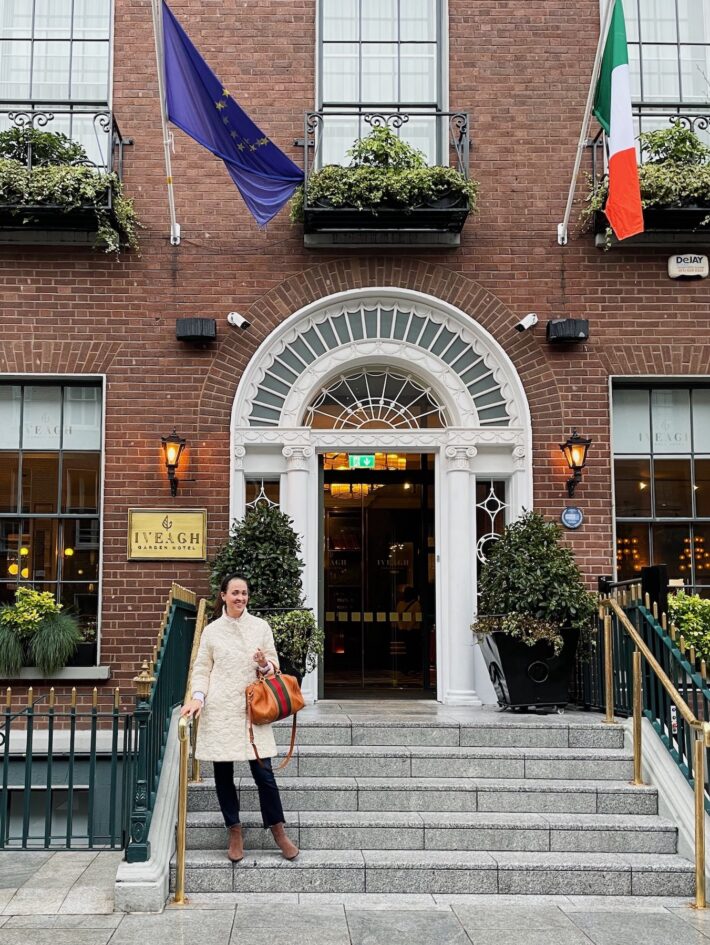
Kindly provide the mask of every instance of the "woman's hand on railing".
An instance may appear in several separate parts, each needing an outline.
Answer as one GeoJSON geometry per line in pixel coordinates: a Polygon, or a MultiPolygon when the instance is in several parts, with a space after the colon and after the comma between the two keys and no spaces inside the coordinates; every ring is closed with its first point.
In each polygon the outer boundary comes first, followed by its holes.
{"type": "Polygon", "coordinates": [[[180,713],[180,717],[187,716],[191,718],[198,718],[203,707],[202,701],[198,699],[191,699],[183,705],[180,713]]]}

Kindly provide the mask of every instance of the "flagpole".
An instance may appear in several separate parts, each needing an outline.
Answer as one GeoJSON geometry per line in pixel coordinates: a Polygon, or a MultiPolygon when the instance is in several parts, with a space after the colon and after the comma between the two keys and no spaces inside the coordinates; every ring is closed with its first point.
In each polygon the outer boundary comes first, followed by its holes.
{"type": "Polygon", "coordinates": [[[575,159],[574,167],[563,220],[557,227],[558,245],[566,245],[568,241],[568,229],[578,174],[580,169],[583,150],[586,144],[592,106],[601,67],[601,63],[614,9],[616,4],[616,0],[608,0],[600,32],[585,108],[575,159]]]}
{"type": "Polygon", "coordinates": [[[156,58],[163,138],[166,178],[170,218],[170,245],[180,245],[180,226],[177,222],[176,217],[170,150],[172,139],[172,135],[168,127],[168,123],[165,92],[164,54],[163,43],[162,13],[162,0],[152,0],[152,8],[156,58]]]}

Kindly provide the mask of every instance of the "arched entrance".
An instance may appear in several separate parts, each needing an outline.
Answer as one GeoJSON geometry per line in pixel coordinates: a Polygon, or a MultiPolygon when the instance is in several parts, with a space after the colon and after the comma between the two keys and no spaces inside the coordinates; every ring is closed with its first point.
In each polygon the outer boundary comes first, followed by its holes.
{"type": "MultiPolygon", "coordinates": [[[[403,672],[421,657],[422,687],[431,686],[440,702],[472,704],[491,700],[492,691],[469,628],[474,611],[477,555],[503,522],[531,505],[532,487],[530,422],[526,396],[512,362],[491,335],[458,308],[417,291],[388,288],[364,288],[323,298],[289,317],[261,344],[244,373],[235,398],[232,421],[232,517],[243,516],[248,490],[259,480],[269,481],[303,539],[305,595],[329,631],[331,665],[326,651],[320,684],[337,679],[338,629],[353,651],[353,623],[361,627],[361,682],[366,690],[370,672],[403,672]],[[345,552],[359,521],[362,536],[385,511],[393,523],[369,549],[369,564],[361,541],[359,568],[352,568],[346,553],[337,556],[351,590],[338,596],[325,551],[345,552]],[[421,629],[421,645],[402,647],[405,620],[395,604],[416,574],[421,610],[413,606],[411,623],[421,629]],[[388,577],[368,599],[363,596],[378,566],[388,577]],[[420,526],[416,542],[413,532],[400,540],[402,522],[408,518],[420,526]],[[335,520],[349,518],[349,527],[326,534],[335,520]],[[366,468],[354,474],[348,469],[357,455],[366,468]],[[394,546],[394,562],[385,559],[394,546]]],[[[319,694],[315,673],[304,686],[311,699],[319,694]]]]}

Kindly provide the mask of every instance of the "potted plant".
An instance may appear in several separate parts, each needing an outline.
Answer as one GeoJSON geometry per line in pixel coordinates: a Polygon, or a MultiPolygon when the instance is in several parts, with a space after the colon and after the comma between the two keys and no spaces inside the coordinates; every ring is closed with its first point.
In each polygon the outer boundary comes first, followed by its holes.
{"type": "Polygon", "coordinates": [[[513,708],[542,707],[562,707],[567,703],[569,680],[580,635],[588,639],[593,631],[597,598],[586,589],[571,551],[561,543],[562,529],[536,512],[527,512],[517,521],[507,526],[501,538],[492,545],[479,576],[479,609],[471,628],[478,637],[500,705],[513,708]]]}
{"type": "Polygon", "coordinates": [[[301,575],[303,563],[300,557],[300,539],[292,527],[291,519],[275,505],[263,502],[248,510],[243,520],[234,522],[228,539],[218,552],[210,567],[210,586],[216,600],[223,576],[230,573],[240,573],[246,575],[250,589],[249,610],[268,620],[272,628],[283,671],[301,678],[315,667],[317,656],[322,654],[324,634],[311,611],[303,607],[303,593],[301,575]]]}
{"type": "Polygon", "coordinates": [[[63,611],[62,605],[56,601],[51,592],[41,592],[29,587],[20,586],[16,591],[14,604],[4,604],[0,610],[0,674],[9,678],[17,677],[23,665],[36,665],[44,676],[53,675],[66,664],[74,653],[81,639],[78,622],[74,616],[63,611]]]}
{"type": "Polygon", "coordinates": [[[68,229],[90,228],[95,231],[94,247],[117,253],[123,244],[134,249],[138,247],[137,234],[138,223],[132,201],[124,196],[122,184],[115,173],[101,170],[92,165],[82,145],[57,132],[44,132],[32,127],[14,128],[0,132],[0,221],[4,226],[29,227],[40,221],[43,227],[55,222],[68,229]]]}
{"type": "MultiPolygon", "coordinates": [[[[644,159],[638,170],[646,231],[667,231],[688,232],[700,229],[701,233],[710,223],[710,148],[703,143],[693,131],[676,121],[669,128],[643,133],[639,136],[640,149],[644,159]]],[[[613,235],[602,213],[608,194],[608,175],[600,180],[592,181],[592,188],[582,218],[584,222],[594,217],[596,232],[604,234],[606,248],[611,245],[613,235]]],[[[710,227],[706,233],[710,239],[710,227]]]]}
{"type": "Polygon", "coordinates": [[[320,225],[332,227],[338,224],[386,228],[397,224],[408,227],[422,224],[460,231],[469,212],[475,209],[479,184],[452,167],[428,166],[424,154],[396,135],[387,127],[374,127],[367,136],[357,141],[347,152],[351,159],[350,166],[328,165],[312,173],[305,185],[305,201],[303,186],[296,192],[291,204],[291,220],[316,229],[320,225]]]}

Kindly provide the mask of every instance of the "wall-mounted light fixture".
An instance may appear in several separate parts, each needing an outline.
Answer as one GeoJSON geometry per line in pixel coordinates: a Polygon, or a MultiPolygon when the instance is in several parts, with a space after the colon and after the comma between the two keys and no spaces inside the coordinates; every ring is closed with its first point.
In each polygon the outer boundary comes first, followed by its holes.
{"type": "Polygon", "coordinates": [[[171,495],[176,497],[178,488],[177,470],[183,450],[187,441],[178,435],[174,428],[172,432],[169,436],[161,438],[162,447],[164,454],[171,490],[171,495]]]}
{"type": "Polygon", "coordinates": [[[574,428],[572,434],[560,447],[565,457],[567,463],[573,474],[571,478],[567,480],[567,492],[569,497],[573,496],[577,485],[581,480],[581,473],[586,464],[587,452],[592,442],[590,438],[581,437],[574,428]]]}

